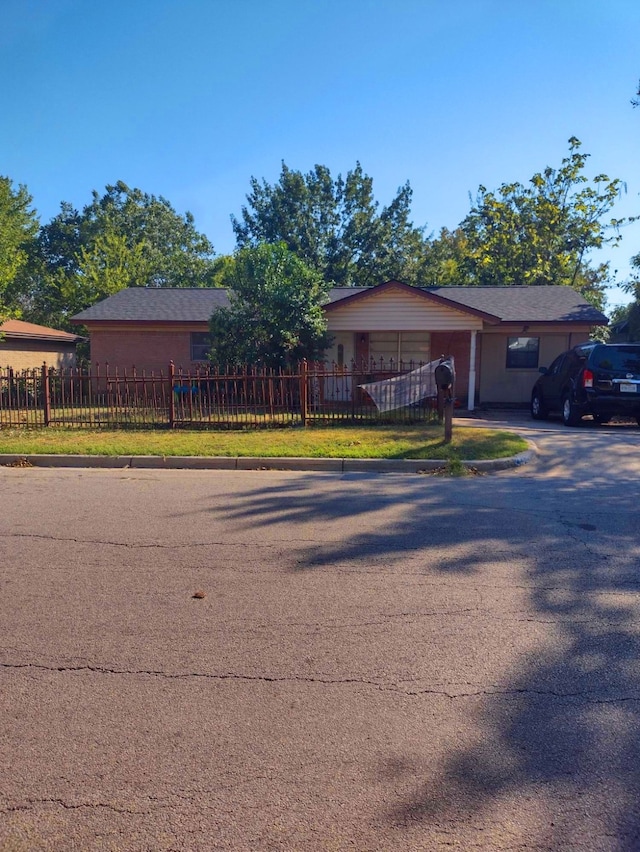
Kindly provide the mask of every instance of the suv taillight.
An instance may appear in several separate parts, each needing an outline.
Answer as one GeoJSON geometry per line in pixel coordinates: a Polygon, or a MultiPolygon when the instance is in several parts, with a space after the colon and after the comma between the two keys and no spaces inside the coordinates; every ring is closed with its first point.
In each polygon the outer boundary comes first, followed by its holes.
{"type": "Polygon", "coordinates": [[[594,379],[593,372],[586,368],[583,372],[582,382],[584,388],[593,388],[594,379]]]}

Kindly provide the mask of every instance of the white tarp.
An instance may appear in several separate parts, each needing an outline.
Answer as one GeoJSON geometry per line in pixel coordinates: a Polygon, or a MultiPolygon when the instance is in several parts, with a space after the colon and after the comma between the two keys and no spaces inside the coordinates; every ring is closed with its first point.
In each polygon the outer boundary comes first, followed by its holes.
{"type": "Polygon", "coordinates": [[[429,397],[437,397],[437,390],[434,373],[441,359],[436,359],[408,373],[378,382],[358,385],[370,395],[380,412],[386,412],[411,405],[429,397]]]}

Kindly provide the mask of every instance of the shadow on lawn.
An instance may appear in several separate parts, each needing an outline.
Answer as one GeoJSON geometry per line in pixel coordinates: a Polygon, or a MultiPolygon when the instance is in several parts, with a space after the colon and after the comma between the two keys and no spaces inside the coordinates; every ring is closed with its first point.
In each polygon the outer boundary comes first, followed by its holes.
{"type": "Polygon", "coordinates": [[[323,487],[324,479],[300,479],[249,490],[226,511],[229,518],[252,527],[297,522],[317,524],[318,537],[338,519],[349,522],[352,533],[310,547],[300,570],[313,571],[346,563],[355,573],[364,563],[392,573],[412,551],[412,570],[432,575],[451,573],[483,576],[499,551],[529,571],[517,575],[528,587],[530,619],[552,624],[557,639],[543,657],[523,656],[504,681],[480,694],[477,723],[482,734],[473,746],[460,747],[453,741],[441,766],[416,767],[412,754],[394,756],[379,777],[400,788],[384,819],[399,832],[423,830],[483,821],[510,824],[521,848],[640,850],[640,540],[637,513],[640,487],[636,481],[611,483],[603,476],[579,482],[564,476],[550,482],[510,477],[456,481],[420,478],[404,480],[402,491],[386,487],[384,478],[364,477],[371,487],[365,492],[349,476],[336,481],[340,489],[323,487]],[[391,510],[397,521],[376,526],[376,517],[391,510]],[[520,821],[531,828],[525,842],[519,835],[520,821]]]}

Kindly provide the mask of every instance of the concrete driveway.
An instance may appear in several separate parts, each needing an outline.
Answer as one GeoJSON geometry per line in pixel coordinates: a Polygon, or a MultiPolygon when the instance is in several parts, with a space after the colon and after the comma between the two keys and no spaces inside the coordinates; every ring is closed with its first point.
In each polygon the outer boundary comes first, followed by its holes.
{"type": "Polygon", "coordinates": [[[599,425],[589,418],[585,418],[579,427],[566,427],[558,417],[542,421],[534,421],[527,412],[515,410],[497,410],[476,413],[473,417],[458,417],[454,422],[461,425],[503,429],[517,432],[535,443],[539,455],[535,463],[522,470],[518,475],[552,478],[565,478],[589,481],[596,479],[611,480],[621,476],[634,478],[640,474],[640,429],[634,421],[617,420],[605,425],[599,425]]]}
{"type": "Polygon", "coordinates": [[[640,430],[630,427],[575,430],[523,423],[541,449],[540,460],[517,471],[471,478],[320,473],[0,469],[0,851],[30,850],[595,850],[609,852],[640,849],[640,563],[638,449],[640,430]]]}

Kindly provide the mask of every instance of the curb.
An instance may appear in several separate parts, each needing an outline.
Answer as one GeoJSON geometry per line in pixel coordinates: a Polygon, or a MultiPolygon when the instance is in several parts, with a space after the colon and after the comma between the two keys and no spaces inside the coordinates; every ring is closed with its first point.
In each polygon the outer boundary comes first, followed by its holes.
{"type": "MultiPolygon", "coordinates": [[[[344,473],[405,473],[416,474],[439,470],[447,467],[448,462],[444,460],[432,460],[329,458],[274,458],[244,457],[120,456],[62,455],[40,454],[0,454],[0,466],[15,467],[97,468],[106,469],[117,469],[134,468],[143,469],[216,470],[269,470],[344,473]]],[[[484,473],[516,468],[531,462],[537,456],[537,447],[529,440],[529,449],[515,456],[501,459],[461,461],[465,467],[484,473]]]]}

